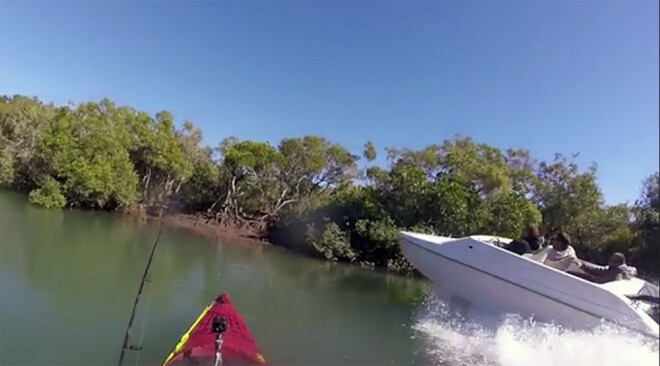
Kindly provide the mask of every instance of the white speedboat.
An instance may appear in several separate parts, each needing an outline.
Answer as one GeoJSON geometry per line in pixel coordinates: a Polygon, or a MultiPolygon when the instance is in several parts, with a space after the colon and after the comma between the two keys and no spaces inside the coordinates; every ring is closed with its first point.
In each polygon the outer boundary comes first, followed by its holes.
{"type": "Polygon", "coordinates": [[[509,243],[510,239],[488,236],[473,236],[462,238],[453,238],[407,232],[402,232],[403,251],[405,256],[419,271],[433,282],[440,296],[448,302],[470,305],[483,310],[501,313],[514,313],[543,322],[552,322],[573,328],[588,329],[599,325],[605,320],[641,334],[659,339],[659,325],[647,312],[651,305],[643,300],[658,301],[658,287],[638,278],[618,281],[600,285],[550,267],[543,264],[544,250],[532,255],[521,256],[500,248],[500,244],[509,243]]]}

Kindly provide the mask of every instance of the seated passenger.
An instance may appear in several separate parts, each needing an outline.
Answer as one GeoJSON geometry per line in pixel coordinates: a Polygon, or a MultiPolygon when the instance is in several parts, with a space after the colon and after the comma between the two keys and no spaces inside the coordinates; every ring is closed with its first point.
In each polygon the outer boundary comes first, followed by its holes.
{"type": "Polygon", "coordinates": [[[605,283],[623,279],[628,279],[635,276],[637,273],[636,267],[626,266],[625,256],[621,253],[615,252],[610,258],[607,266],[601,266],[583,260],[579,269],[588,275],[588,279],[596,283],[602,284],[605,283]]]}
{"type": "Polygon", "coordinates": [[[526,240],[529,245],[532,252],[534,252],[538,250],[545,245],[545,240],[544,236],[540,235],[538,227],[534,226],[531,226],[528,231],[527,235],[524,239],[526,240]]]}
{"type": "Polygon", "coordinates": [[[503,247],[505,249],[520,255],[533,252],[537,250],[542,246],[544,242],[544,238],[539,234],[539,229],[535,226],[530,226],[527,231],[520,239],[514,240],[509,243],[503,247]]]}
{"type": "Polygon", "coordinates": [[[580,262],[573,248],[570,244],[570,237],[565,232],[560,232],[551,241],[552,246],[543,262],[546,265],[561,271],[567,271],[576,269],[580,267],[580,262]]]}

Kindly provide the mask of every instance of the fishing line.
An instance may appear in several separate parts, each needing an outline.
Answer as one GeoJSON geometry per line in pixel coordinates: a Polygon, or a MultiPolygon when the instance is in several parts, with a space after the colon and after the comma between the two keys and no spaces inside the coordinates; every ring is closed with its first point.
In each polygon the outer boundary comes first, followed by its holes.
{"type": "Polygon", "coordinates": [[[130,318],[127,326],[121,351],[118,363],[119,366],[121,366],[127,349],[133,322],[135,317],[137,306],[139,302],[140,297],[143,291],[145,283],[147,279],[152,261],[159,241],[162,230],[162,222],[163,210],[161,209],[159,216],[158,225],[158,229],[156,237],[144,272],[142,278],[137,294],[135,298],[130,318]]]}
{"type": "MultiPolygon", "coordinates": [[[[149,307],[150,309],[151,300],[153,293],[153,288],[149,289],[149,294],[146,301],[145,310],[143,314],[143,318],[141,330],[139,339],[138,344],[140,348],[143,343],[144,336],[146,327],[146,322],[148,315],[149,307]]],[[[138,352],[136,356],[135,364],[136,366],[139,362],[140,357],[140,353],[138,352]]],[[[147,281],[150,282],[152,281],[147,281]]]]}

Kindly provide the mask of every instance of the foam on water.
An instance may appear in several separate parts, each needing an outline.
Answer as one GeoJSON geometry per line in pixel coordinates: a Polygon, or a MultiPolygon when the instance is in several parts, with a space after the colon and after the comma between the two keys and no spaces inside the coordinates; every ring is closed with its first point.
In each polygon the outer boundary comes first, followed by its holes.
{"type": "Polygon", "coordinates": [[[430,296],[415,317],[413,328],[424,341],[426,354],[436,365],[459,366],[467,365],[484,366],[561,366],[566,365],[629,366],[657,366],[659,361],[658,342],[605,325],[592,331],[579,331],[566,329],[556,325],[537,323],[514,316],[494,316],[476,313],[469,314],[469,318],[460,316],[435,296],[430,296]]]}

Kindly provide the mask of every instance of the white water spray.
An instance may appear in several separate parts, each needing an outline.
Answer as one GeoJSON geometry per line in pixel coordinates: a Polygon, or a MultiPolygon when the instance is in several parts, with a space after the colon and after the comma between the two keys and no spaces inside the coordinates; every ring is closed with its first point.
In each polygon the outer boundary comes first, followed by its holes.
{"type": "Polygon", "coordinates": [[[436,365],[466,366],[470,365],[481,366],[561,366],[566,365],[595,366],[657,366],[659,361],[658,342],[609,326],[604,325],[592,331],[581,331],[569,330],[555,325],[536,323],[514,316],[492,316],[473,312],[468,319],[456,314],[450,307],[434,296],[430,296],[415,318],[413,328],[424,341],[427,355],[436,365]]]}

